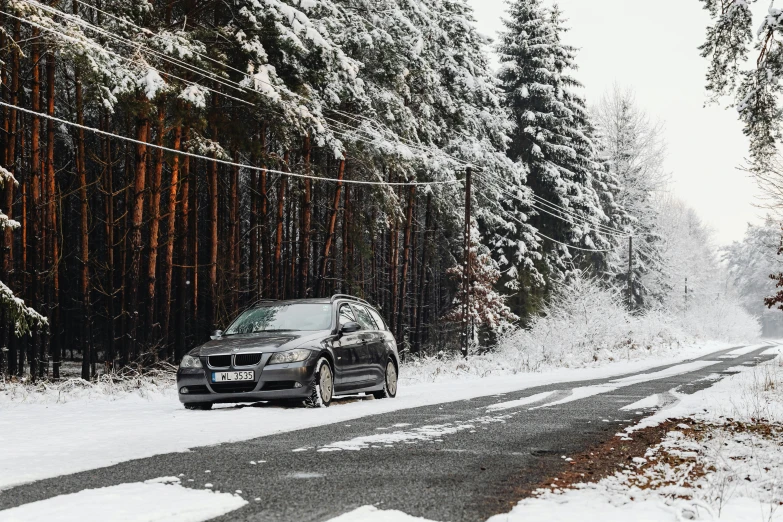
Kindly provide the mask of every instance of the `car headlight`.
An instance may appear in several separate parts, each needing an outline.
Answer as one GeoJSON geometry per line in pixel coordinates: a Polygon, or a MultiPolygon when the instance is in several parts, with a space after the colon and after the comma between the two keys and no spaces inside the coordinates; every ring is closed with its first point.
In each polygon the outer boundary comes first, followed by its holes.
{"type": "Polygon", "coordinates": [[[299,362],[307,359],[312,352],[307,349],[295,349],[287,351],[274,353],[270,358],[267,364],[278,364],[299,362]]]}
{"type": "Polygon", "coordinates": [[[203,368],[202,364],[199,358],[188,355],[184,355],[182,359],[180,364],[180,368],[203,368]]]}

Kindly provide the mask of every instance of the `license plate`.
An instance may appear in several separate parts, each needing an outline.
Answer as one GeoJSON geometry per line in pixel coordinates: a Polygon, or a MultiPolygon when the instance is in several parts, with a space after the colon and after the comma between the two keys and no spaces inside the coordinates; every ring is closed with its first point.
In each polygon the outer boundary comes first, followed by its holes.
{"type": "Polygon", "coordinates": [[[254,371],[238,371],[236,372],[212,372],[212,382],[215,383],[223,382],[246,381],[250,381],[254,380],[254,371]]]}

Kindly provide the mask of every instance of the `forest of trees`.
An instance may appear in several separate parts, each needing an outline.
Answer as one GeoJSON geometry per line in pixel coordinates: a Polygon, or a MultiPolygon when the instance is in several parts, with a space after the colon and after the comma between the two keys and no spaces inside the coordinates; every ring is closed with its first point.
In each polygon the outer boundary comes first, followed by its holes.
{"type": "Polygon", "coordinates": [[[665,243],[657,229],[656,195],[665,181],[659,130],[635,104],[632,95],[617,88],[590,110],[573,75],[577,51],[564,43],[563,13],[540,0],[516,0],[510,4],[505,30],[494,48],[500,58],[500,70],[491,71],[488,40],[477,32],[467,0],[53,0],[0,0],[0,164],[2,226],[0,374],[58,378],[61,360],[78,358],[86,380],[105,370],[175,361],[244,308],[261,298],[283,299],[351,293],[376,303],[407,354],[457,348],[463,319],[461,275],[464,258],[466,169],[473,171],[470,322],[477,328],[492,331],[518,319],[522,324],[540,310],[554,284],[584,270],[627,292],[630,309],[653,307],[675,285],[662,277],[665,243]]]}

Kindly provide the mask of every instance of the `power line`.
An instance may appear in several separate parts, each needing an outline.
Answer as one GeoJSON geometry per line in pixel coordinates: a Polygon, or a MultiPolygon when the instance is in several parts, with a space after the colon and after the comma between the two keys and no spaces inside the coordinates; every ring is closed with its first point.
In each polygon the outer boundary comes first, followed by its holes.
{"type": "Polygon", "coordinates": [[[249,165],[221,159],[209,157],[185,151],[182,151],[159,145],[142,141],[71,122],[66,120],[10,104],[0,100],[0,105],[42,118],[98,134],[164,151],[203,160],[241,168],[286,176],[338,183],[361,185],[386,186],[416,186],[445,185],[461,183],[460,179],[422,182],[401,182],[367,181],[329,178],[282,171],[249,165]]]}
{"type": "Polygon", "coordinates": [[[541,231],[536,230],[536,234],[548,240],[561,245],[570,249],[575,249],[580,251],[596,253],[604,253],[613,251],[615,249],[588,249],[567,244],[559,241],[547,236],[540,232],[541,231]]]}
{"type": "MultiPolygon", "coordinates": [[[[565,247],[587,252],[598,253],[603,253],[612,251],[613,249],[602,250],[598,249],[589,249],[566,244],[543,234],[529,223],[524,222],[512,215],[508,215],[507,217],[514,221],[523,226],[532,228],[534,231],[533,233],[544,238],[561,245],[565,247]]],[[[485,198],[488,196],[482,194],[485,198]]]]}
{"type": "MultiPolygon", "coordinates": [[[[573,211],[554,203],[536,194],[532,194],[533,198],[539,201],[537,202],[557,212],[579,219],[587,220],[585,216],[580,216],[573,211]]],[[[599,223],[588,222],[592,225],[602,231],[618,234],[626,237],[634,235],[599,223]]]]}
{"type": "MultiPolygon", "coordinates": [[[[40,3],[33,0],[21,0],[27,3],[50,13],[54,13],[94,31],[112,38],[136,49],[143,49],[160,59],[194,73],[209,76],[214,81],[244,93],[257,92],[246,88],[240,83],[230,79],[221,77],[206,69],[166,55],[145,44],[129,40],[110,31],[95,25],[80,17],[40,3]]],[[[342,115],[356,121],[371,122],[379,127],[379,134],[392,134],[391,141],[400,143],[415,150],[447,158],[465,167],[472,167],[473,165],[441,150],[408,141],[402,138],[376,119],[349,113],[336,109],[326,108],[326,110],[342,115]]],[[[170,73],[164,72],[146,64],[152,70],[206,90],[249,105],[257,106],[257,104],[244,100],[178,77],[170,73]]],[[[323,119],[371,138],[376,139],[376,137],[364,130],[351,126],[321,114],[323,119]]],[[[146,33],[150,31],[78,0],[74,0],[81,4],[92,8],[117,20],[128,24],[146,33]]],[[[234,70],[247,77],[247,73],[195,51],[192,51],[194,55],[207,59],[216,64],[234,70]]],[[[77,42],[81,41],[47,27],[38,25],[38,27],[77,42]]],[[[255,77],[254,80],[274,88],[280,87],[255,77]]],[[[130,59],[123,57],[115,52],[107,50],[110,54],[133,63],[130,59]]],[[[294,93],[290,93],[296,97],[308,101],[312,100],[294,93]]],[[[357,141],[368,143],[375,143],[356,137],[352,137],[357,141]]],[[[285,115],[271,109],[266,109],[285,118],[285,115]]],[[[93,47],[104,48],[99,45],[89,41],[93,47]]]]}
{"type": "MultiPolygon", "coordinates": [[[[122,60],[135,64],[130,58],[124,57],[113,51],[105,49],[96,43],[90,40],[80,40],[67,35],[56,30],[15,16],[1,11],[0,12],[9,16],[54,34],[69,41],[80,43],[104,50],[110,54],[122,60]]],[[[252,106],[257,107],[257,104],[241,99],[202,85],[184,79],[172,74],[157,69],[148,64],[144,64],[149,70],[153,70],[159,73],[184,82],[189,85],[192,85],[239,102],[252,106]]],[[[469,165],[465,162],[453,157],[442,151],[425,147],[421,145],[416,145],[397,139],[402,144],[413,149],[422,152],[426,152],[436,156],[442,155],[464,165],[469,165]]],[[[324,119],[331,121],[336,125],[353,132],[359,133],[374,140],[378,138],[370,134],[366,131],[353,127],[333,119],[323,116],[324,119]]],[[[364,139],[358,136],[350,136],[350,139],[364,143],[378,145],[375,141],[364,139]]],[[[348,135],[345,130],[341,132],[333,128],[331,133],[344,138],[348,135]]],[[[285,118],[285,115],[272,109],[267,109],[271,112],[285,118]]]]}
{"type": "MultiPolygon", "coordinates": [[[[1,13],[14,19],[21,21],[48,32],[53,33],[59,37],[71,42],[84,44],[101,50],[119,59],[130,63],[134,65],[142,65],[136,63],[133,59],[123,56],[113,51],[103,47],[89,39],[83,40],[77,39],[59,31],[37,23],[27,19],[21,18],[7,12],[0,10],[1,13]]],[[[222,96],[245,104],[253,106],[254,104],[250,102],[190,81],[167,72],[159,70],[146,63],[145,64],[148,70],[152,70],[158,73],[178,80],[189,85],[198,87],[222,96]]]]}
{"type": "MultiPolygon", "coordinates": [[[[493,184],[492,187],[521,203],[528,205],[532,208],[545,213],[560,220],[573,225],[586,225],[594,232],[601,234],[613,235],[613,236],[625,238],[630,237],[629,234],[622,233],[618,231],[614,231],[604,230],[596,228],[594,223],[589,222],[585,217],[574,215],[570,216],[577,222],[575,223],[555,214],[547,209],[537,206],[535,202],[524,201],[510,192],[505,190],[497,185],[493,184]]],[[[485,177],[484,179],[489,183],[489,181],[485,177]]]]}
{"type": "Polygon", "coordinates": [[[190,64],[177,58],[169,56],[147,45],[139,43],[116,34],[108,30],[94,24],[75,14],[72,14],[34,0],[21,0],[24,2],[44,11],[61,16],[65,19],[72,21],[88,29],[132,47],[136,49],[144,49],[151,54],[169,63],[180,67],[188,71],[205,76],[210,76],[212,80],[241,92],[248,92],[240,83],[220,76],[213,72],[193,64],[190,64]]]}

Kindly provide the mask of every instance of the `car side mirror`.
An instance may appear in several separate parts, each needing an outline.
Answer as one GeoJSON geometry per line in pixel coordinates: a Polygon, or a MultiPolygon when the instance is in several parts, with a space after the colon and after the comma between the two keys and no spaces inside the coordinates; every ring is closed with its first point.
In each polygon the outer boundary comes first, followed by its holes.
{"type": "Polygon", "coordinates": [[[214,340],[221,339],[223,335],[223,331],[221,330],[215,330],[210,336],[212,340],[214,340]]]}
{"type": "Polygon", "coordinates": [[[346,334],[355,332],[361,330],[361,326],[358,322],[350,321],[342,326],[340,330],[340,334],[346,334]]]}

